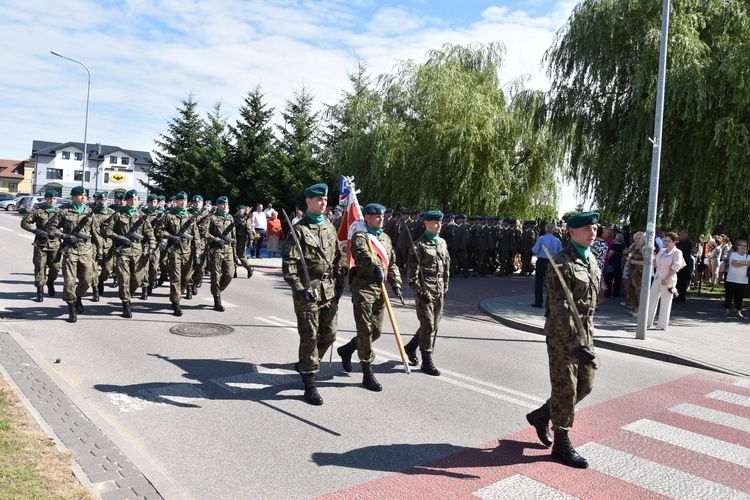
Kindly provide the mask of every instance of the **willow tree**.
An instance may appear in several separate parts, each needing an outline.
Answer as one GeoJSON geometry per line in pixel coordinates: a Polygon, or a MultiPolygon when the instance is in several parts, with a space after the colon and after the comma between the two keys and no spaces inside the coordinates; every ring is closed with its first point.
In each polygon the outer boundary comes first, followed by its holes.
{"type": "Polygon", "coordinates": [[[426,63],[402,62],[393,74],[381,75],[374,85],[366,76],[361,65],[356,75],[350,75],[353,87],[328,114],[336,123],[335,129],[341,142],[336,148],[335,166],[340,173],[353,174],[364,194],[374,193],[378,200],[393,205],[495,214],[502,209],[507,215],[532,216],[534,206],[554,201],[554,167],[558,161],[559,148],[547,146],[548,131],[543,119],[539,120],[539,107],[543,102],[537,94],[525,92],[522,80],[510,81],[504,86],[497,75],[503,64],[504,48],[499,42],[490,44],[446,45],[440,50],[429,51],[426,63]]]}
{"type": "MultiPolygon", "coordinates": [[[[568,174],[581,192],[593,198],[598,206],[630,219],[637,228],[645,226],[649,191],[653,131],[661,21],[661,2],[654,0],[586,0],[576,7],[545,56],[551,83],[550,116],[556,134],[563,139],[569,160],[568,174]]],[[[744,222],[750,203],[750,178],[746,164],[750,153],[749,113],[750,95],[750,21],[747,1],[727,0],[673,0],[670,20],[659,198],[659,223],[663,226],[705,232],[717,224],[728,224],[735,235],[746,232],[748,227],[744,222]]]]}

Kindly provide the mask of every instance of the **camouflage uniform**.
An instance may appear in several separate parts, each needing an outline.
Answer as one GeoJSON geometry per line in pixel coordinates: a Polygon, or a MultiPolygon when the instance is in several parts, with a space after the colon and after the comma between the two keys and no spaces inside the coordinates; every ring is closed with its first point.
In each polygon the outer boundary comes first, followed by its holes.
{"type": "Polygon", "coordinates": [[[63,255],[62,262],[62,271],[64,283],[63,300],[69,304],[77,302],[81,310],[80,301],[92,283],[95,275],[93,252],[93,245],[90,238],[93,233],[93,219],[91,210],[84,206],[80,214],[72,204],[69,208],[57,211],[55,217],[49,224],[50,236],[56,238],[72,234],[74,230],[78,228],[78,235],[76,244],[63,243],[61,250],[63,255]],[[78,225],[86,218],[85,222],[79,229],[78,225]],[[88,238],[82,236],[87,234],[88,238]]]}
{"type": "Polygon", "coordinates": [[[156,284],[159,276],[160,264],[162,257],[162,253],[166,247],[166,243],[160,235],[161,229],[161,225],[166,215],[164,211],[158,208],[146,207],[141,211],[148,216],[146,220],[151,226],[157,239],[157,245],[154,251],[154,259],[149,259],[145,279],[150,291],[156,284]]]}
{"type": "Polygon", "coordinates": [[[253,224],[252,219],[243,214],[235,214],[234,216],[237,222],[235,228],[237,236],[237,240],[236,251],[241,265],[247,269],[251,266],[247,258],[247,250],[252,247],[254,241],[255,231],[253,224]]]}
{"type": "Polygon", "coordinates": [[[433,349],[432,336],[437,329],[442,317],[444,302],[444,296],[449,287],[450,267],[450,258],[447,246],[444,240],[439,237],[434,242],[424,234],[415,241],[416,252],[413,247],[408,254],[408,279],[410,287],[414,290],[417,316],[420,322],[420,326],[415,336],[416,342],[422,352],[431,353],[433,349]],[[429,296],[429,301],[425,301],[420,295],[419,291],[426,292],[429,296]],[[420,265],[424,274],[420,274],[420,265]]]}
{"type": "Polygon", "coordinates": [[[131,216],[126,206],[116,213],[105,222],[102,227],[102,235],[114,242],[114,251],[117,255],[116,262],[117,273],[119,277],[119,297],[123,303],[130,303],[132,294],[146,281],[146,261],[148,260],[144,254],[144,249],[154,250],[156,246],[156,241],[153,230],[147,219],[148,215],[136,209],[131,216]],[[143,240],[131,239],[132,245],[128,246],[117,241],[119,236],[127,237],[132,227],[143,217],[143,221],[134,233],[143,235],[143,240]]]}
{"type": "MultiPolygon", "coordinates": [[[[197,216],[190,213],[187,209],[181,214],[177,208],[173,208],[164,216],[158,231],[160,238],[166,238],[170,236],[177,236],[182,232],[181,243],[169,242],[166,251],[168,255],[168,266],[170,274],[170,300],[173,304],[179,303],[183,293],[188,289],[192,277],[196,241],[200,238],[199,231],[195,224],[197,216]]],[[[187,298],[192,298],[192,289],[190,289],[187,298]]]]}
{"type": "MultiPolygon", "coordinates": [[[[546,282],[548,293],[545,328],[552,394],[548,402],[553,429],[571,430],[573,424],[576,404],[591,392],[594,381],[594,369],[590,363],[580,362],[571,352],[582,345],[581,338],[578,334],[564,290],[554,269],[550,267],[546,273],[546,282]]],[[[581,334],[589,348],[593,353],[593,313],[597,306],[601,273],[596,263],[595,256],[590,252],[588,266],[573,245],[570,243],[553,258],[575,300],[575,305],[583,324],[585,331],[581,334]]]]}
{"type": "MultiPolygon", "coordinates": [[[[36,236],[32,244],[34,248],[33,254],[34,274],[35,276],[34,281],[35,285],[38,289],[46,284],[50,287],[50,293],[53,290],[52,285],[59,275],[60,267],[59,255],[60,247],[60,239],[50,237],[44,238],[43,236],[36,236]],[[49,275],[45,274],[48,267],[49,269],[49,275]]],[[[52,207],[50,211],[46,205],[44,207],[30,211],[23,218],[21,222],[21,228],[27,231],[34,233],[38,230],[47,232],[49,236],[48,226],[54,219],[59,209],[52,207]]]]}
{"type": "Polygon", "coordinates": [[[101,231],[102,225],[116,212],[111,207],[95,204],[92,209],[94,223],[92,238],[94,246],[95,260],[95,271],[98,264],[101,266],[101,272],[98,276],[95,272],[94,281],[94,286],[98,288],[95,295],[99,295],[103,290],[103,285],[113,273],[115,257],[112,249],[113,245],[111,239],[103,237],[101,231]]]}
{"type": "Polygon", "coordinates": [[[234,225],[234,218],[229,214],[222,215],[217,211],[209,217],[207,229],[210,259],[207,265],[209,269],[211,278],[211,292],[214,297],[220,297],[221,292],[227,288],[233,278],[235,271],[236,238],[235,227],[232,227],[228,233],[224,234],[229,227],[234,225]],[[222,247],[211,241],[215,238],[222,238],[222,234],[225,243],[222,247]]]}
{"type": "MultiPolygon", "coordinates": [[[[352,271],[351,288],[353,309],[357,331],[356,346],[361,365],[370,365],[376,357],[371,345],[381,336],[384,316],[385,304],[381,286],[377,283],[373,273],[375,266],[383,267],[383,263],[379,257],[373,254],[368,245],[368,233],[358,232],[352,236],[350,250],[356,266],[352,271]]],[[[392,287],[401,287],[401,278],[394,251],[389,237],[383,232],[377,238],[385,250],[389,263],[386,277],[392,287]]]]}
{"type": "Polygon", "coordinates": [[[208,229],[209,218],[211,213],[209,210],[203,209],[189,208],[188,212],[197,217],[196,222],[196,226],[198,230],[198,236],[195,240],[193,260],[194,260],[193,270],[191,280],[193,294],[197,294],[197,288],[201,286],[203,278],[207,267],[208,229]]]}
{"type": "Polygon", "coordinates": [[[297,318],[297,327],[300,338],[298,371],[303,374],[313,374],[319,372],[319,360],[336,340],[338,303],[335,299],[336,292],[344,287],[340,253],[335,228],[327,219],[319,226],[306,215],[292,227],[301,245],[305,263],[311,281],[308,287],[304,280],[304,273],[300,267],[303,262],[292,236],[286,238],[283,250],[282,271],[285,281],[292,287],[295,313],[297,318]],[[298,292],[311,288],[316,300],[312,302],[298,296],[298,292]]]}

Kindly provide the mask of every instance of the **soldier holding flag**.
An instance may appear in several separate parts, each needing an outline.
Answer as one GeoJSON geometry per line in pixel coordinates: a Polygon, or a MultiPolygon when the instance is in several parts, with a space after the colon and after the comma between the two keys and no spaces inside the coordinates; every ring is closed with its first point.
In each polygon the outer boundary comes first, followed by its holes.
{"type": "Polygon", "coordinates": [[[373,374],[371,365],[375,358],[372,346],[374,341],[378,339],[382,332],[386,299],[383,295],[381,286],[387,278],[396,296],[401,296],[401,278],[391,240],[383,231],[385,207],[375,202],[365,206],[362,211],[365,219],[365,227],[360,226],[351,236],[350,251],[354,266],[349,272],[354,314],[357,330],[357,336],[337,350],[342,359],[343,368],[347,373],[352,371],[351,357],[354,351],[358,352],[363,374],[363,383],[366,388],[373,391],[381,391],[382,387],[373,374]]]}

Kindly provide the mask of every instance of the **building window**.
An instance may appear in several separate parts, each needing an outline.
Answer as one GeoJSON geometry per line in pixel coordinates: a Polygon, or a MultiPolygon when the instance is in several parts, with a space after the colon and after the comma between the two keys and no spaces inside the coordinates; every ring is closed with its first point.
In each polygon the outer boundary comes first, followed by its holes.
{"type": "Polygon", "coordinates": [[[121,160],[121,164],[124,165],[129,165],[129,157],[122,157],[121,160]]]}
{"type": "Polygon", "coordinates": [[[18,191],[18,184],[16,183],[9,183],[8,189],[9,187],[9,192],[14,193],[18,191]]]}
{"type": "Polygon", "coordinates": [[[47,168],[46,171],[46,179],[56,179],[60,180],[63,179],[63,170],[61,169],[51,168],[47,168]]]}
{"type": "Polygon", "coordinates": [[[74,155],[74,159],[77,161],[81,161],[83,158],[83,154],[79,152],[75,152],[74,155]]]}
{"type": "Polygon", "coordinates": [[[110,173],[106,172],[104,174],[104,183],[109,183],[109,174],[110,173]]]}
{"type": "MultiPolygon", "coordinates": [[[[81,170],[76,170],[74,173],[74,181],[77,182],[81,182],[82,172],[81,170]]],[[[87,171],[85,177],[85,182],[89,182],[90,180],[90,172],[87,171]]]]}
{"type": "Polygon", "coordinates": [[[109,163],[112,164],[117,164],[118,157],[116,156],[110,156],[109,163]]]}
{"type": "Polygon", "coordinates": [[[63,151],[62,154],[62,159],[65,160],[69,160],[70,158],[70,152],[67,151],[63,151]]]}

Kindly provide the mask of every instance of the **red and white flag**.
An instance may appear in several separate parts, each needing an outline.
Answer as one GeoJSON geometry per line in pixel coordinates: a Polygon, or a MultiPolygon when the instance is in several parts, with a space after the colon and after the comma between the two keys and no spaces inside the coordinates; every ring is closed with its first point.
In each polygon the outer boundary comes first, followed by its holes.
{"type": "Polygon", "coordinates": [[[354,262],[350,252],[351,240],[352,235],[358,231],[365,231],[364,223],[360,207],[356,196],[357,192],[355,189],[351,178],[342,177],[342,185],[345,185],[348,190],[348,194],[346,197],[346,202],[342,216],[342,220],[338,232],[338,241],[343,260],[350,269],[354,267],[354,262]]]}

